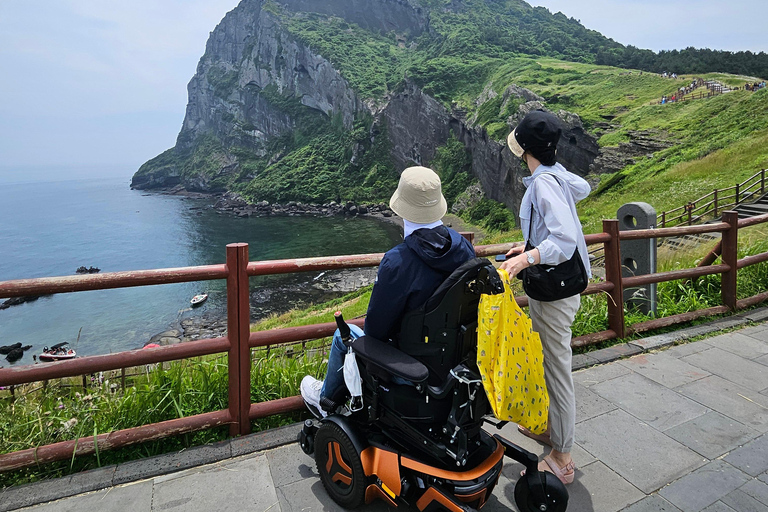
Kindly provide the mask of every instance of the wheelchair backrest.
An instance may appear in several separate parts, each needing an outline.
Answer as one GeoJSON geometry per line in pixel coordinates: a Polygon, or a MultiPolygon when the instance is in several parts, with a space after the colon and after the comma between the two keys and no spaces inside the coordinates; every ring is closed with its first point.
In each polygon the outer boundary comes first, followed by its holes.
{"type": "Polygon", "coordinates": [[[504,289],[501,280],[491,262],[484,258],[475,258],[464,263],[453,272],[433,294],[423,306],[406,314],[402,322],[398,340],[398,348],[422,362],[429,370],[429,385],[438,385],[444,381],[450,370],[462,362],[471,368],[476,367],[477,327],[477,312],[480,295],[502,293],[504,289]]]}

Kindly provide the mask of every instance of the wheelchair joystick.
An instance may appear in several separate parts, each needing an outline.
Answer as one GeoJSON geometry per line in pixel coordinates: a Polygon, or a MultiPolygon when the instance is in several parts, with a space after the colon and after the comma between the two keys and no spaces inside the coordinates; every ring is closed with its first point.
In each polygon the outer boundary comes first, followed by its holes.
{"type": "Polygon", "coordinates": [[[349,346],[352,341],[351,331],[349,325],[345,322],[341,311],[336,311],[334,314],[335,319],[341,338],[345,345],[345,346],[349,346]]]}

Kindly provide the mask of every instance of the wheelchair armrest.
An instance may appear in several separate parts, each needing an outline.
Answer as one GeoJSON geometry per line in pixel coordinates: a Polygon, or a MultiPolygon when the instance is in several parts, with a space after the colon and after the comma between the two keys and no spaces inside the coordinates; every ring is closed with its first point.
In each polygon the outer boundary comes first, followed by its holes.
{"type": "Polygon", "coordinates": [[[428,369],[419,361],[389,344],[368,336],[362,336],[352,341],[351,346],[355,354],[366,363],[371,363],[393,375],[417,384],[425,382],[429,376],[428,369]]]}

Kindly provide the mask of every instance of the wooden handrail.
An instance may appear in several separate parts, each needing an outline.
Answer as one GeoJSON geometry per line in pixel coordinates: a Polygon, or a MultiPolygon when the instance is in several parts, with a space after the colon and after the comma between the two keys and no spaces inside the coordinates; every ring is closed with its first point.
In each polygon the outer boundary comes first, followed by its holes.
{"type": "MultiPolygon", "coordinates": [[[[229,387],[227,409],[122,430],[0,455],[0,472],[34,466],[39,463],[67,459],[75,455],[115,448],[228,424],[230,435],[242,435],[250,432],[251,420],[303,408],[301,397],[290,397],[254,404],[250,402],[251,348],[330,336],[335,325],[328,323],[250,333],[249,276],[315,270],[374,266],[380,262],[381,254],[287,260],[248,262],[248,244],[229,244],[227,248],[227,263],[223,265],[105,274],[98,276],[75,276],[63,278],[44,278],[0,282],[0,295],[15,296],[31,293],[69,292],[212,279],[227,279],[227,336],[148,350],[137,350],[83,358],[44,365],[17,366],[0,369],[0,386],[15,386],[21,384],[198,356],[224,353],[228,359],[229,387]]],[[[768,299],[768,292],[738,300],[736,294],[737,269],[768,261],[768,252],[737,259],[738,230],[768,221],[768,214],[739,220],[736,211],[724,212],[724,221],[706,225],[682,226],[655,229],[618,231],[618,220],[604,220],[603,232],[585,236],[588,245],[602,244],[606,262],[606,281],[589,284],[584,294],[604,293],[608,295],[608,329],[574,338],[572,346],[582,346],[625,337],[626,333],[641,332],[688,321],[701,316],[734,311],[768,299]],[[722,233],[722,264],[625,278],[621,276],[620,241],[680,236],[701,233],[722,233]],[[626,327],[623,310],[623,288],[680,279],[688,279],[720,273],[723,305],[671,317],[656,319],[626,327]]],[[[479,257],[507,253],[512,243],[475,247],[479,257]]],[[[521,306],[527,305],[527,297],[517,297],[521,306]]],[[[360,325],[364,320],[358,319],[351,322],[360,325]]]]}

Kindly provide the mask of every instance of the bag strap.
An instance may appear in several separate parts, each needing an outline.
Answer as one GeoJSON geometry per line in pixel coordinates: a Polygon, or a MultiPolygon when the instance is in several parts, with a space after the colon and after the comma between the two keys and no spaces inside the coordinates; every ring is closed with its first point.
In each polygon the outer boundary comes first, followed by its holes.
{"type": "MultiPolygon", "coordinates": [[[[529,223],[528,237],[526,241],[530,244],[530,238],[533,221],[533,212],[534,210],[533,205],[533,201],[531,201],[531,219],[529,223]]],[[[554,173],[548,172],[542,172],[540,176],[546,174],[553,176],[563,190],[565,196],[565,190],[560,180],[554,173]]],[[[567,202],[567,196],[566,199],[567,202]]]]}

